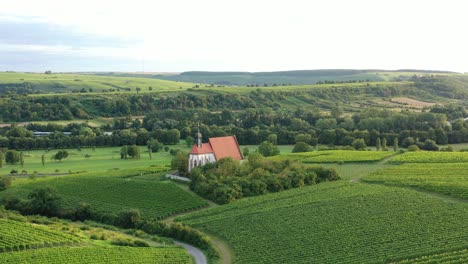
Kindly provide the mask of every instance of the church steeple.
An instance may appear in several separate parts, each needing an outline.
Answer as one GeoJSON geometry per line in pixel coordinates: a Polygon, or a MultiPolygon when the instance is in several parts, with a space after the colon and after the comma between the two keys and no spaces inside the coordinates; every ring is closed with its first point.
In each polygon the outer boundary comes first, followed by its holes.
{"type": "Polygon", "coordinates": [[[200,149],[202,146],[202,134],[200,132],[199,126],[200,126],[198,122],[198,126],[197,139],[197,145],[200,149]]]}

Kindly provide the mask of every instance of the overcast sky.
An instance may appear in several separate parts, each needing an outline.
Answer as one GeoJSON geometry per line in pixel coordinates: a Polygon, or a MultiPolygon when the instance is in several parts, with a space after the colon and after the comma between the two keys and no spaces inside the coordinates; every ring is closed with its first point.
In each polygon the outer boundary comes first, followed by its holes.
{"type": "Polygon", "coordinates": [[[466,12],[466,1],[446,0],[435,1],[403,0],[284,0],[280,1],[246,0],[208,0],[126,1],[84,0],[76,1],[29,0],[1,0],[0,5],[0,71],[12,70],[20,71],[129,71],[166,72],[197,70],[222,71],[265,71],[311,69],[424,69],[468,72],[468,16],[466,12]]]}

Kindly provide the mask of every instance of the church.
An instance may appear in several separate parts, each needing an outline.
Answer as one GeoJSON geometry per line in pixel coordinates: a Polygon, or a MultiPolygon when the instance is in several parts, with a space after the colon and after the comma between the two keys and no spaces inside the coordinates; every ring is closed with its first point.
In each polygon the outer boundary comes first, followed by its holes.
{"type": "Polygon", "coordinates": [[[192,169],[197,166],[202,166],[208,163],[213,163],[222,158],[230,157],[236,160],[242,160],[243,158],[239,145],[235,136],[229,136],[209,138],[209,143],[202,143],[202,136],[199,131],[197,134],[197,142],[193,146],[189,154],[188,166],[188,170],[190,173],[192,169]]]}

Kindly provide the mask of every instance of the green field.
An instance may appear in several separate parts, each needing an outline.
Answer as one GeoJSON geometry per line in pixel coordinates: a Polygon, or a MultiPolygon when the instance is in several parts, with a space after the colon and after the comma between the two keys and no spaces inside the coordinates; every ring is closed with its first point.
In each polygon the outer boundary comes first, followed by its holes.
{"type": "Polygon", "coordinates": [[[84,89],[88,92],[90,88],[95,92],[102,92],[111,89],[117,90],[115,92],[131,92],[136,93],[137,86],[142,90],[139,92],[163,92],[184,90],[195,85],[192,83],[179,82],[156,79],[133,77],[120,77],[102,76],[75,74],[49,74],[27,73],[10,73],[0,72],[0,88],[5,87],[18,85],[22,86],[24,83],[28,83],[35,90],[44,93],[60,93],[76,91],[84,89]],[[150,86],[153,90],[148,90],[150,86]],[[128,91],[126,89],[132,89],[128,91]]]}
{"type": "Polygon", "coordinates": [[[27,223],[0,218],[0,252],[28,249],[32,248],[50,246],[67,245],[80,242],[81,240],[77,237],[58,231],[51,230],[43,227],[27,223]]]}
{"type": "Polygon", "coordinates": [[[392,162],[399,163],[453,163],[468,162],[468,152],[440,152],[420,151],[415,152],[407,152],[402,155],[398,156],[392,160],[392,162]]]}
{"type": "Polygon", "coordinates": [[[456,197],[468,199],[468,163],[446,163],[442,164],[416,163],[412,164],[408,163],[398,166],[392,166],[375,172],[362,178],[367,182],[385,183],[383,184],[402,186],[415,187],[437,192],[456,197]]]}
{"type": "MultiPolygon", "coordinates": [[[[29,175],[35,171],[40,174],[61,173],[90,171],[103,171],[111,169],[127,169],[154,166],[163,166],[170,165],[170,162],[173,157],[167,152],[162,151],[156,153],[152,153],[152,159],[149,158],[148,152],[144,146],[141,147],[141,160],[129,159],[124,160],[120,158],[120,147],[96,148],[95,150],[88,148],[84,148],[79,151],[76,149],[68,149],[69,156],[60,162],[50,159],[59,150],[51,150],[47,152],[43,150],[31,151],[24,151],[24,168],[19,165],[6,165],[0,169],[0,175],[9,174],[12,169],[17,170],[20,174],[24,169],[29,175]],[[44,153],[46,160],[45,166],[42,166],[41,157],[44,153]],[[84,157],[88,154],[89,158],[84,157]]],[[[182,145],[170,146],[172,148],[178,148],[186,150],[186,146],[182,145]]]]}
{"type": "Polygon", "coordinates": [[[375,162],[391,156],[395,154],[395,152],[389,151],[367,151],[333,150],[327,151],[317,151],[298,153],[293,153],[277,156],[269,158],[275,160],[285,160],[287,159],[299,161],[306,163],[327,163],[350,162],[375,162]]]}
{"type": "Polygon", "coordinates": [[[48,248],[7,253],[0,253],[0,263],[28,264],[31,263],[44,264],[51,264],[74,263],[78,264],[85,263],[126,263],[131,264],[135,263],[180,264],[189,264],[193,263],[191,257],[181,248],[142,248],[120,247],[58,247],[54,248],[48,248]]]}
{"type": "Polygon", "coordinates": [[[468,205],[461,203],[449,203],[437,197],[431,197],[416,191],[392,187],[342,182],[334,182],[251,198],[243,199],[234,203],[187,215],[179,220],[224,238],[233,249],[235,263],[382,263],[388,261],[410,258],[450,251],[468,246],[467,232],[468,205]]]}
{"type": "Polygon", "coordinates": [[[25,179],[19,179],[14,182],[14,186],[0,193],[0,197],[17,196],[25,198],[30,191],[37,188],[48,187],[55,189],[61,198],[65,208],[74,208],[83,202],[90,204],[95,211],[107,213],[117,213],[123,210],[132,209],[139,209],[144,217],[149,218],[163,218],[173,214],[206,206],[207,202],[183,190],[172,182],[158,180],[162,177],[160,173],[153,174],[153,180],[148,180],[149,176],[147,176],[143,179],[137,179],[131,178],[146,172],[135,170],[128,170],[126,171],[112,171],[93,173],[71,175],[58,177],[48,177],[35,180],[25,179]]]}

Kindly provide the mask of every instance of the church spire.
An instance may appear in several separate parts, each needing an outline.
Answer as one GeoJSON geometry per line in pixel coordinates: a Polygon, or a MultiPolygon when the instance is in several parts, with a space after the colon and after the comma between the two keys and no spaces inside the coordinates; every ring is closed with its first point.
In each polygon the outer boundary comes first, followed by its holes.
{"type": "Polygon", "coordinates": [[[197,140],[197,145],[200,149],[202,146],[202,134],[200,132],[200,125],[198,121],[198,125],[197,140]]]}

